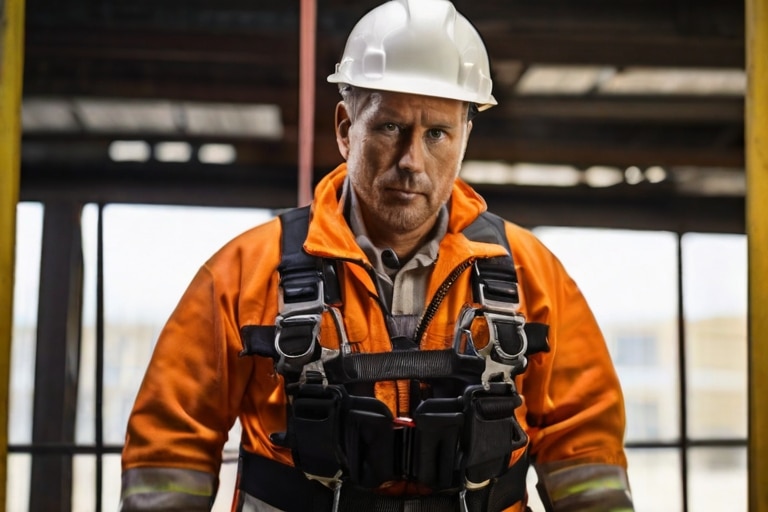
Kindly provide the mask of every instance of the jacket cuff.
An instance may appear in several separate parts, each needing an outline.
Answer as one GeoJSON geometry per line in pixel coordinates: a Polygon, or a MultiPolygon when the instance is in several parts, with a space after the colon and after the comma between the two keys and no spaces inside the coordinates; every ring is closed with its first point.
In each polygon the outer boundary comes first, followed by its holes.
{"type": "Polygon", "coordinates": [[[218,480],[217,476],[207,473],[193,470],[170,468],[139,467],[126,470],[122,475],[122,487],[120,507],[120,512],[159,511],[187,511],[191,512],[204,511],[209,511],[215,497],[218,480]]]}
{"type": "Polygon", "coordinates": [[[557,465],[556,467],[536,466],[538,477],[537,489],[548,512],[634,512],[626,471],[623,467],[609,464],[588,463],[568,466],[557,465]]]}

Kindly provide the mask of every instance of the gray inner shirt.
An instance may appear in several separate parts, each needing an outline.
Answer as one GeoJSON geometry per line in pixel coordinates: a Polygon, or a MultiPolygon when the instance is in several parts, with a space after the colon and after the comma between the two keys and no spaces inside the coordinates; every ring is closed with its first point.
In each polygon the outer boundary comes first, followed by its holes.
{"type": "Polygon", "coordinates": [[[438,255],[439,243],[447,231],[448,215],[447,207],[443,205],[440,210],[429,240],[407,262],[402,262],[399,268],[388,267],[383,261],[392,262],[392,248],[375,246],[369,237],[363,220],[359,202],[347,178],[344,185],[343,196],[346,200],[345,211],[348,222],[357,242],[372,264],[376,272],[380,293],[392,316],[394,331],[391,335],[413,337],[419,319],[425,306],[427,284],[438,255]]]}

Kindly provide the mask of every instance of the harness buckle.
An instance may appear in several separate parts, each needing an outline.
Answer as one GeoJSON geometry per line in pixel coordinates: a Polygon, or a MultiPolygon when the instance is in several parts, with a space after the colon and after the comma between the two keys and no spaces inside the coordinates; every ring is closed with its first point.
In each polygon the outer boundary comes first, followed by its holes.
{"type": "Polygon", "coordinates": [[[279,373],[300,373],[304,365],[320,357],[319,343],[318,339],[322,312],[324,308],[324,286],[322,280],[316,271],[299,271],[284,275],[279,287],[278,302],[279,314],[275,322],[276,327],[274,347],[278,356],[277,369],[279,373]]]}
{"type": "Polygon", "coordinates": [[[513,310],[502,312],[492,311],[485,307],[477,308],[466,306],[461,311],[455,328],[453,346],[454,351],[460,354],[462,343],[464,343],[463,353],[470,356],[481,357],[486,361],[486,370],[483,376],[483,382],[487,382],[490,375],[500,372],[504,373],[506,380],[511,381],[514,376],[524,370],[527,365],[527,359],[525,355],[528,347],[527,338],[524,328],[525,320],[523,315],[513,310]],[[484,347],[478,349],[475,344],[470,327],[474,318],[483,315],[488,325],[489,341],[484,347]]]}
{"type": "Polygon", "coordinates": [[[516,313],[509,313],[501,314],[490,311],[485,311],[484,315],[488,324],[490,337],[488,347],[492,347],[493,351],[489,351],[492,358],[502,364],[519,367],[524,359],[527,348],[527,338],[524,328],[525,320],[522,314],[516,313]]]}
{"type": "Polygon", "coordinates": [[[318,312],[311,314],[297,314],[290,316],[279,315],[276,320],[275,349],[279,358],[277,364],[277,371],[282,374],[287,372],[297,373],[301,372],[304,366],[319,356],[318,349],[319,345],[318,341],[321,316],[318,312]]]}
{"type": "Polygon", "coordinates": [[[487,321],[489,333],[489,343],[477,352],[486,358],[487,374],[500,365],[506,366],[503,370],[506,379],[511,380],[513,376],[523,371],[527,365],[527,360],[525,356],[528,346],[527,336],[524,329],[525,317],[519,313],[520,297],[518,284],[515,279],[514,274],[508,275],[498,270],[487,272],[484,278],[479,263],[475,263],[475,270],[479,281],[476,287],[477,300],[481,305],[481,312],[487,321]]]}

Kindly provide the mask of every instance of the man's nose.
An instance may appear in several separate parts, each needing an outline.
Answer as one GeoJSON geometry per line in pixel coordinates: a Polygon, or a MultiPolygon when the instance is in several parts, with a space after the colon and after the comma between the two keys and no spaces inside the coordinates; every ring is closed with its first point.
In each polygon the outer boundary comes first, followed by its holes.
{"type": "Polygon", "coordinates": [[[412,132],[403,138],[401,149],[401,156],[399,162],[400,168],[411,172],[421,172],[424,170],[425,150],[423,141],[418,134],[412,132]]]}

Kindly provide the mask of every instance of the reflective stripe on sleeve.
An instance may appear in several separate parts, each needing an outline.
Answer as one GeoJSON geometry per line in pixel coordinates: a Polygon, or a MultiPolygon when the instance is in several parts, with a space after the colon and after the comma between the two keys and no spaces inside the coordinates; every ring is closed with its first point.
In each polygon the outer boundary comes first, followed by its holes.
{"type": "Polygon", "coordinates": [[[546,466],[536,468],[539,480],[538,490],[549,512],[633,512],[633,506],[626,472],[623,467],[607,464],[580,464],[548,470],[546,466]]]}
{"type": "Polygon", "coordinates": [[[210,510],[215,491],[217,479],[214,475],[203,472],[191,470],[170,468],[134,468],[123,472],[122,479],[122,487],[120,508],[121,512],[144,511],[206,511],[210,510]]]}

